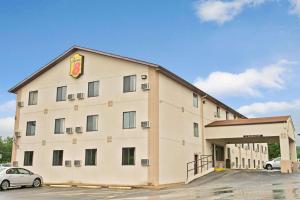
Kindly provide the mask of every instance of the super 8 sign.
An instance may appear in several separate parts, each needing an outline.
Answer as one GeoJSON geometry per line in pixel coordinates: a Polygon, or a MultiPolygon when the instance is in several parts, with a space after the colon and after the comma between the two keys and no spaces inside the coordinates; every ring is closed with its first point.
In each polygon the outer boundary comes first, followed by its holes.
{"type": "Polygon", "coordinates": [[[84,58],[82,55],[78,54],[75,54],[71,56],[70,61],[70,76],[74,77],[72,78],[77,78],[81,75],[83,74],[83,70],[84,58]]]}

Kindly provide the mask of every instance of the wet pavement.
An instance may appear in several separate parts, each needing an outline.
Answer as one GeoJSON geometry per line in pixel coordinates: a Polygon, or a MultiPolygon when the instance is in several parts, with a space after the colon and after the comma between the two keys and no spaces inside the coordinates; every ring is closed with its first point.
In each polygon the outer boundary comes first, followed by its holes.
{"type": "Polygon", "coordinates": [[[194,200],[198,199],[211,200],[233,200],[244,199],[248,200],[269,199],[288,199],[286,200],[300,199],[300,173],[294,174],[281,174],[280,172],[254,171],[229,171],[216,173],[212,173],[189,184],[166,189],[155,190],[145,189],[120,190],[106,189],[105,188],[99,189],[64,188],[56,188],[44,187],[36,189],[32,188],[14,189],[0,192],[0,200],[23,200],[28,199],[33,200],[37,200],[41,199],[46,200],[83,200],[115,199],[132,200],[163,200],[167,199],[178,200],[194,200]]]}

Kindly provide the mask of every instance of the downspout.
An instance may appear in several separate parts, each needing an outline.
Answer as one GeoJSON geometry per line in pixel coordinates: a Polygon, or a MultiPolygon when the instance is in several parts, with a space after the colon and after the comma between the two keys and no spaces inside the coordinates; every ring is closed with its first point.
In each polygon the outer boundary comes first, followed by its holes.
{"type": "Polygon", "coordinates": [[[204,133],[205,131],[204,116],[204,104],[203,102],[207,96],[207,94],[202,97],[200,97],[201,101],[201,116],[202,132],[202,155],[206,155],[206,150],[205,137],[204,139],[205,135],[204,133]]]}

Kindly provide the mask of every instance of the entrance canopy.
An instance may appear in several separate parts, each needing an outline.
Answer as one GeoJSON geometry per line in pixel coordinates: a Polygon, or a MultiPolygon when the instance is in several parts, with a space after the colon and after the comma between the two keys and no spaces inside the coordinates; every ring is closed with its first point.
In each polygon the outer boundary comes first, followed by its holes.
{"type": "Polygon", "coordinates": [[[281,172],[291,172],[294,164],[297,160],[295,131],[292,120],[290,116],[280,116],[278,117],[252,118],[247,119],[225,120],[216,121],[209,124],[205,126],[205,139],[209,142],[222,145],[228,144],[241,143],[280,143],[281,159],[281,172]]]}

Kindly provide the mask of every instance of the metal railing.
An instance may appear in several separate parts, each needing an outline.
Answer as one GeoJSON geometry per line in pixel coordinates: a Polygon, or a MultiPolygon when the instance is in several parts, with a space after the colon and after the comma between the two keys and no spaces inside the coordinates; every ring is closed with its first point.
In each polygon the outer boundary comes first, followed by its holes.
{"type": "MultiPolygon", "coordinates": [[[[199,168],[201,174],[205,169],[207,170],[209,169],[209,165],[213,163],[212,159],[212,155],[200,155],[200,159],[199,159],[196,161],[192,161],[187,163],[187,181],[189,177],[189,173],[192,171],[194,172],[193,175],[194,176],[198,174],[199,174],[199,168]]],[[[211,166],[212,168],[212,165],[211,166]]]]}

